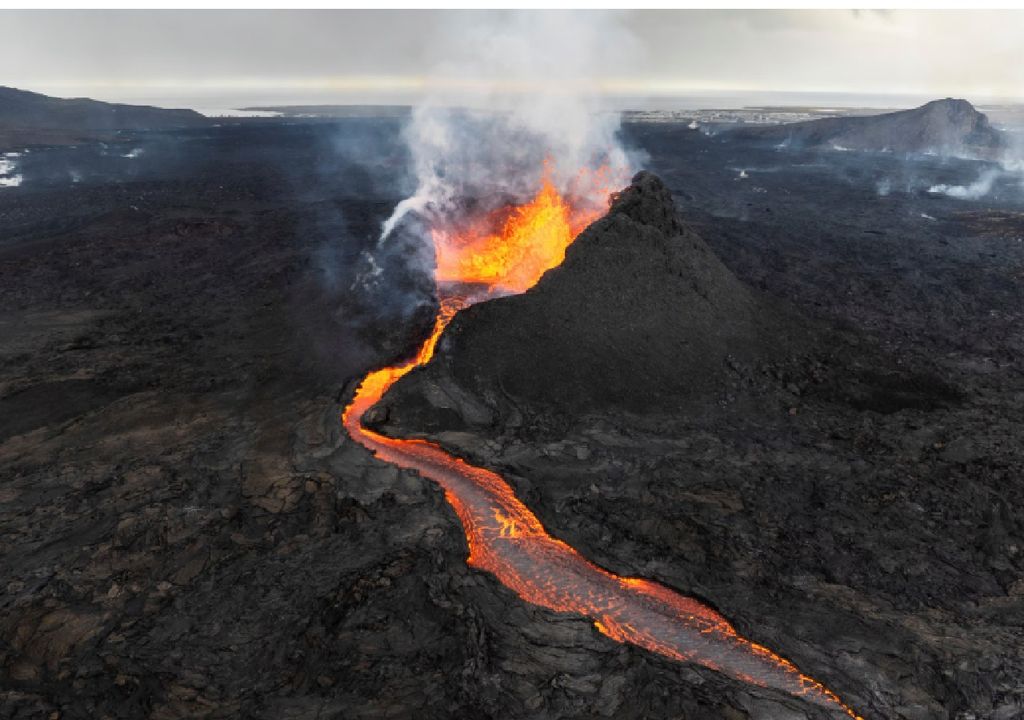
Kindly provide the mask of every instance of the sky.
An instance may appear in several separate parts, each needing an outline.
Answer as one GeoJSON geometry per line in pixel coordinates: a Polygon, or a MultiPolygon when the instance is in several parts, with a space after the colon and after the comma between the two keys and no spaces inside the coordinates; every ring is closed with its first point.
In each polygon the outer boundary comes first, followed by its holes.
{"type": "Polygon", "coordinates": [[[193,107],[333,103],[409,103],[434,94],[465,96],[546,92],[587,92],[628,104],[682,96],[741,97],[755,103],[760,93],[824,93],[838,103],[845,97],[965,97],[977,102],[1024,99],[1024,11],[613,11],[546,13],[542,11],[198,11],[0,11],[0,84],[66,97],[88,96],[104,100],[193,107]],[[475,62],[481,52],[489,55],[487,63],[475,62]]]}

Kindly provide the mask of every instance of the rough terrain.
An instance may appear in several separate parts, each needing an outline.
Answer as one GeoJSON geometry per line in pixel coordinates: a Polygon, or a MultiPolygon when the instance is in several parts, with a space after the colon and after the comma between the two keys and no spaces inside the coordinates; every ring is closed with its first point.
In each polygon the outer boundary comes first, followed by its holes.
{"type": "MultiPolygon", "coordinates": [[[[614,643],[580,620],[527,607],[487,575],[466,569],[464,536],[440,492],[418,478],[379,464],[341,435],[337,416],[355,377],[409,349],[424,329],[421,317],[354,297],[349,289],[381,221],[406,190],[396,122],[357,120],[328,125],[257,125],[138,137],[142,158],[115,162],[99,152],[39,151],[21,187],[0,189],[0,494],[0,567],[0,716],[32,718],[325,717],[820,718],[812,706],[614,643]],[[55,167],[81,162],[82,182],[70,183],[55,167]]],[[[551,531],[617,573],[654,578],[715,605],[746,634],[785,654],[873,718],[1014,718],[1021,710],[1024,585],[1021,581],[1021,328],[1024,216],[1010,201],[971,203],[927,196],[904,165],[842,154],[787,154],[717,141],[677,126],[634,126],[629,131],[674,196],[681,220],[751,292],[845,338],[845,345],[778,361],[779,377],[759,375],[757,411],[675,414],[589,406],[537,427],[530,420],[438,434],[448,446],[506,473],[551,531]],[[851,387],[828,384],[851,367],[864,373],[851,387]],[[880,378],[858,362],[882,357],[880,378]],[[875,184],[892,179],[893,192],[880,197],[875,184]]],[[[971,176],[974,166],[927,164],[912,171],[925,184],[971,176]]]]}
{"type": "MultiPolygon", "coordinates": [[[[456,453],[508,474],[550,530],[613,572],[644,575],[710,600],[748,633],[821,677],[870,717],[1013,717],[1020,712],[1024,659],[1020,624],[1024,607],[1020,526],[1014,510],[1024,499],[1020,372],[1012,359],[1022,339],[1015,329],[968,349],[961,329],[938,341],[896,342],[860,327],[824,334],[812,345],[787,338],[781,344],[800,356],[781,363],[771,338],[733,353],[718,344],[749,325],[751,292],[719,275],[709,286],[704,247],[692,227],[666,217],[672,205],[656,177],[641,174],[602,220],[578,238],[565,262],[524,295],[481,304],[464,313],[446,330],[432,363],[400,380],[375,414],[387,432],[440,439],[456,453]],[[690,296],[673,292],[680,257],[691,258],[682,276],[694,291],[690,296]],[[637,255],[651,263],[646,272],[633,273],[637,255]],[[662,333],[644,332],[651,313],[662,333]],[[714,302],[722,290],[738,304],[714,302]],[[674,344],[677,330],[690,343],[674,344]]],[[[1019,318],[1020,236],[1011,234],[1012,265],[988,279],[988,316],[1019,318]]],[[[769,338],[795,326],[761,318],[757,326],[769,338]]],[[[944,309],[962,329],[972,321],[962,305],[944,309]]],[[[889,325],[911,324],[891,314],[889,325]]]]}

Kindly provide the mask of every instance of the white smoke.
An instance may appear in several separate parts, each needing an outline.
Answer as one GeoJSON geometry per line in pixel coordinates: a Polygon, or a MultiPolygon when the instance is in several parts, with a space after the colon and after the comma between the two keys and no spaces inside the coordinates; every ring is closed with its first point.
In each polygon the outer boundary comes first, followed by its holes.
{"type": "Polygon", "coordinates": [[[533,12],[463,13],[437,40],[444,64],[426,70],[430,80],[428,96],[414,111],[404,134],[412,155],[417,189],[413,195],[400,203],[382,227],[382,242],[409,212],[448,212],[467,200],[506,204],[510,199],[522,201],[537,191],[546,158],[551,160],[552,181],[563,190],[581,170],[607,165],[615,177],[627,179],[642,161],[623,147],[618,136],[620,116],[602,105],[600,79],[620,73],[640,47],[612,13],[531,11],[533,12]]]}
{"type": "Polygon", "coordinates": [[[996,181],[1002,174],[1001,169],[989,168],[981,173],[977,180],[968,185],[960,185],[938,184],[929,188],[929,193],[946,195],[955,198],[969,200],[977,200],[987,195],[992,189],[996,181]]]}
{"type": "Polygon", "coordinates": [[[17,170],[17,164],[16,159],[20,157],[22,153],[12,152],[8,152],[0,156],[0,187],[17,187],[22,183],[23,177],[17,170]]]}
{"type": "Polygon", "coordinates": [[[1003,181],[1001,187],[1009,188],[1011,182],[1016,181],[1019,189],[1024,189],[1024,135],[1020,132],[1011,132],[1003,130],[1006,147],[996,160],[997,166],[984,169],[975,181],[966,185],[937,184],[929,188],[929,192],[967,200],[977,200],[989,195],[996,186],[997,181],[1003,181]]]}

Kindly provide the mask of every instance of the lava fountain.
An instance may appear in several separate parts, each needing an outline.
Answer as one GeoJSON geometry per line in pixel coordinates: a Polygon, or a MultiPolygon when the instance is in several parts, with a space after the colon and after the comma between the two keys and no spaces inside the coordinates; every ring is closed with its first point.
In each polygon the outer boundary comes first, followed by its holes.
{"type": "Polygon", "coordinates": [[[579,232],[605,212],[593,198],[608,198],[608,171],[581,173],[564,195],[555,186],[547,166],[538,191],[531,201],[486,214],[457,228],[435,228],[432,232],[435,247],[440,308],[431,333],[411,361],[370,372],[362,381],[341,417],[348,434],[382,461],[413,471],[439,484],[462,522],[469,549],[468,565],[488,572],[526,601],[558,612],[576,613],[592,620],[597,630],[618,642],[633,644],[675,660],[700,664],[743,682],[778,689],[855,719],[860,717],[822,683],[800,672],[792,662],[739,635],[727,620],[711,608],[652,581],[615,575],[586,559],[566,543],[549,535],[535,515],[517,498],[509,484],[497,474],[454,457],[437,444],[425,440],[391,438],[364,427],[360,418],[406,373],[430,360],[443,330],[458,311],[472,303],[474,298],[458,291],[444,292],[449,287],[484,286],[491,295],[526,291],[547,270],[561,263],[566,249],[579,232]]]}

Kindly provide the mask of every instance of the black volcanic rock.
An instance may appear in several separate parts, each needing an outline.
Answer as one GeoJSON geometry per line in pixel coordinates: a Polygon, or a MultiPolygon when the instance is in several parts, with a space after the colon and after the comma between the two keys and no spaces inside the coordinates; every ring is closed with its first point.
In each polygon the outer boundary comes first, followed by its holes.
{"type": "MultiPolygon", "coordinates": [[[[19,434],[0,439],[0,577],[0,718],[118,719],[158,718],[327,718],[711,720],[837,720],[819,707],[607,639],[586,620],[532,606],[466,562],[468,550],[458,518],[435,485],[378,460],[344,434],[338,420],[344,379],[391,360],[385,344],[356,342],[349,305],[324,287],[324,243],[348,236],[352,253],[338,253],[335,267],[353,266],[395,204],[382,182],[363,183],[358,154],[325,164],[342,126],[242,122],[196,134],[179,175],[140,182],[57,184],[0,193],[0,424],[19,434]]],[[[874,333],[909,366],[934,357],[942,377],[971,393],[965,403],[944,409],[910,407],[891,413],[814,401],[805,392],[771,416],[645,419],[612,412],[548,442],[473,432],[438,437],[462,456],[504,475],[551,533],[618,575],[648,578],[709,601],[739,629],[825,683],[867,719],[1018,719],[1024,702],[1024,443],[1024,336],[1021,327],[1024,216],[1018,207],[963,209],[954,198],[929,198],[926,219],[912,194],[857,193],[844,174],[791,164],[774,175],[778,190],[762,196],[721,170],[737,151],[667,122],[643,126],[652,161],[689,200],[683,217],[742,281],[788,300],[828,322],[874,333]],[[743,219],[700,210],[741,206],[755,196],[759,204],[743,219]]],[[[879,154],[855,162],[881,173],[895,159],[879,154]]],[[[371,334],[390,337],[406,331],[383,323],[371,334]]],[[[761,166],[775,161],[775,151],[755,147],[761,166]]],[[[178,149],[177,133],[152,139],[178,149]]],[[[388,148],[378,140],[364,146],[382,157],[388,148]]]]}
{"type": "Polygon", "coordinates": [[[656,176],[645,172],[636,175],[631,186],[615,197],[608,214],[584,231],[568,250],[563,264],[545,274],[536,286],[524,294],[480,303],[460,313],[445,332],[434,360],[396,385],[386,399],[396,407],[390,418],[420,430],[457,423],[450,410],[471,424],[488,423],[497,416],[513,417],[521,411],[530,416],[550,410],[566,415],[613,410],[640,412],[651,410],[677,411],[726,394],[736,367],[778,357],[805,344],[806,327],[737,280],[698,236],[678,219],[670,193],[656,176]]]}
{"type": "Polygon", "coordinates": [[[155,107],[108,103],[85,98],[63,99],[13,88],[0,86],[0,144],[31,144],[55,142],[72,142],[119,130],[163,130],[203,126],[210,121],[195,110],[181,109],[166,109],[155,107]]]}
{"type": "Polygon", "coordinates": [[[979,112],[966,100],[948,98],[933,101],[914,109],[870,116],[828,118],[796,123],[762,127],[745,127],[728,131],[730,137],[749,139],[762,139],[802,147],[832,147],[852,150],[885,151],[900,153],[933,153],[966,157],[995,158],[1005,147],[1006,141],[1000,132],[991,126],[986,115],[979,112]]]}

